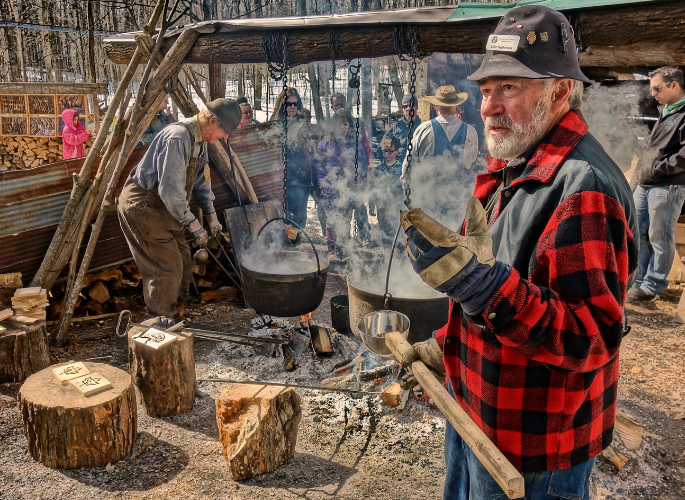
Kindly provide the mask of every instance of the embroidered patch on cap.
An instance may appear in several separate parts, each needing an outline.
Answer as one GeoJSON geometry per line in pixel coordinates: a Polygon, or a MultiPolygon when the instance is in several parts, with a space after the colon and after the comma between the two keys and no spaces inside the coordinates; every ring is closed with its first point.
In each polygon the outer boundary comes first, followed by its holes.
{"type": "Polygon", "coordinates": [[[532,45],[536,40],[537,39],[536,34],[534,31],[530,31],[527,36],[527,39],[528,43],[532,45]]]}
{"type": "Polygon", "coordinates": [[[520,38],[520,36],[516,35],[493,35],[495,34],[489,36],[487,45],[486,50],[500,51],[511,52],[516,52],[518,49],[520,38]]]}

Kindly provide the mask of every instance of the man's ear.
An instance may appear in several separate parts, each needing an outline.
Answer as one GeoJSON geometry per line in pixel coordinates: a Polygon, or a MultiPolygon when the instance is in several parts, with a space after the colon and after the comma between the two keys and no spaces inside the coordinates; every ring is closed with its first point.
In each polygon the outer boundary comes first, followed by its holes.
{"type": "Polygon", "coordinates": [[[550,97],[552,102],[552,107],[553,111],[558,111],[567,103],[574,85],[574,80],[565,78],[563,79],[557,79],[553,85],[553,89],[550,97]]]}

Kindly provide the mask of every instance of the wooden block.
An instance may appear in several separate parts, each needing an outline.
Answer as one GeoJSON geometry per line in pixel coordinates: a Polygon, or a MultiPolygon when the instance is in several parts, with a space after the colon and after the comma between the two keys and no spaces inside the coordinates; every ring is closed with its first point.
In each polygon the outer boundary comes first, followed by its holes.
{"type": "Polygon", "coordinates": [[[17,311],[17,316],[19,316],[27,318],[32,318],[41,320],[45,320],[46,318],[46,312],[43,308],[42,310],[28,311],[17,311]]]}
{"type": "Polygon", "coordinates": [[[644,426],[626,415],[622,411],[617,411],[614,429],[621,439],[626,448],[632,451],[639,449],[644,435],[644,426]]]}
{"type": "Polygon", "coordinates": [[[14,315],[12,309],[6,309],[1,311],[0,312],[0,321],[6,320],[7,319],[14,315]]]}
{"type": "Polygon", "coordinates": [[[83,396],[90,396],[111,388],[112,388],[111,382],[103,376],[96,372],[74,379],[72,379],[69,383],[79,390],[83,396]]]}
{"type": "Polygon", "coordinates": [[[52,371],[56,379],[63,385],[67,385],[71,380],[90,374],[90,370],[81,362],[77,362],[52,368],[52,371]]]}
{"type": "Polygon", "coordinates": [[[154,328],[149,329],[140,333],[133,337],[133,340],[141,344],[146,345],[154,349],[158,349],[176,340],[178,337],[167,332],[161,331],[154,328]]]}
{"type": "Polygon", "coordinates": [[[232,287],[230,288],[225,288],[223,289],[206,291],[201,293],[201,300],[204,301],[219,299],[233,298],[237,297],[237,289],[232,287]]]}
{"type": "Polygon", "coordinates": [[[622,454],[611,445],[602,451],[602,456],[610,462],[619,470],[623,468],[629,461],[629,458],[622,454]]]}
{"type": "Polygon", "coordinates": [[[16,311],[28,312],[31,311],[41,311],[50,305],[48,302],[40,302],[34,305],[26,303],[19,302],[17,303],[13,303],[13,309],[16,311]]]}
{"type": "Polygon", "coordinates": [[[2,326],[0,326],[0,334],[2,334],[6,332],[6,328],[2,326]]]}
{"type": "Polygon", "coordinates": [[[89,296],[100,303],[103,303],[109,300],[110,297],[108,287],[101,281],[96,281],[92,286],[87,289],[87,292],[89,296]]]}
{"type": "Polygon", "coordinates": [[[317,325],[310,325],[309,329],[310,333],[312,346],[315,352],[319,356],[332,356],[334,353],[328,329],[317,325]]]}
{"type": "Polygon", "coordinates": [[[202,279],[198,279],[196,282],[196,284],[198,287],[207,288],[211,287],[213,284],[213,282],[202,279]]]}
{"type": "Polygon", "coordinates": [[[12,298],[12,304],[16,306],[25,307],[25,306],[32,307],[37,307],[43,304],[49,305],[44,297],[40,296],[34,298],[12,298]]]}
{"type": "Polygon", "coordinates": [[[32,325],[42,320],[40,319],[27,316],[20,315],[16,315],[9,318],[9,321],[12,321],[25,324],[32,325]]]}
{"type": "Polygon", "coordinates": [[[399,405],[403,402],[403,398],[406,401],[408,395],[408,391],[403,391],[399,383],[395,382],[382,392],[381,397],[382,401],[387,405],[391,407],[395,407],[399,405]]]}
{"type": "Polygon", "coordinates": [[[37,296],[41,295],[41,287],[29,287],[27,288],[21,288],[15,291],[14,298],[33,298],[37,296]]]}
{"type": "Polygon", "coordinates": [[[4,274],[0,274],[0,287],[18,285],[17,289],[22,287],[22,273],[6,273],[4,274]]]}
{"type": "Polygon", "coordinates": [[[300,398],[292,388],[272,387],[253,385],[237,385],[227,388],[216,400],[216,416],[220,439],[222,443],[228,468],[234,481],[248,479],[274,470],[294,455],[299,424],[302,415],[300,398]]]}

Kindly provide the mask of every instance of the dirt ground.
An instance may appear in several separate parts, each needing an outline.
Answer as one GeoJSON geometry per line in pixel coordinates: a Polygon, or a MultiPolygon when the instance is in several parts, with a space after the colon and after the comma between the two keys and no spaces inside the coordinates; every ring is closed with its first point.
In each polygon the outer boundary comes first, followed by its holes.
{"type": "MultiPolygon", "coordinates": [[[[218,439],[214,400],[224,387],[215,383],[199,383],[196,403],[191,413],[168,418],[149,418],[138,405],[138,438],[130,455],[107,467],[64,470],[49,469],[29,456],[15,397],[21,384],[0,384],[0,499],[208,499],[249,500],[266,498],[285,499],[440,499],[445,472],[442,445],[445,422],[440,413],[411,398],[403,409],[388,408],[374,395],[355,399],[348,395],[299,389],[303,410],[295,456],[275,471],[240,483],[231,480],[218,439]]],[[[627,308],[633,327],[622,346],[619,408],[647,428],[642,445],[638,451],[627,451],[616,434],[613,445],[630,460],[620,471],[600,457],[591,477],[591,496],[595,499],[635,500],[644,499],[676,500],[685,498],[685,366],[685,327],[672,320],[683,286],[672,286],[664,300],[627,308]]],[[[298,369],[287,373],[277,352],[259,353],[250,347],[199,340],[195,344],[197,378],[214,377],[319,384],[350,349],[364,350],[357,341],[335,334],[336,356],[318,359],[308,350],[296,351],[298,369]]],[[[51,349],[52,363],[97,358],[127,371],[126,340],[114,337],[114,320],[75,325],[69,335],[78,339],[62,349],[51,349]]],[[[250,320],[257,315],[237,302],[192,303],[188,309],[194,327],[244,333],[251,330],[250,320]]],[[[324,300],[313,316],[321,324],[330,325],[330,297],[347,291],[344,276],[329,275],[324,300]]]]}

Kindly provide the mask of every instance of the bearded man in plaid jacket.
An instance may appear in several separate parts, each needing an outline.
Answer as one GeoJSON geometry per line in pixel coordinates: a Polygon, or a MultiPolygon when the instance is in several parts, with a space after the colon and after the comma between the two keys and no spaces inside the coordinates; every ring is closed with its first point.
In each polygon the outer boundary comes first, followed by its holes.
{"type": "MultiPolygon", "coordinates": [[[[625,329],[623,305],[637,265],[638,247],[636,216],[630,189],[621,171],[590,132],[580,110],[583,82],[590,82],[579,69],[572,29],[563,14],[540,6],[524,6],[506,13],[489,39],[484,63],[469,79],[478,81],[483,97],[481,110],[488,149],[487,173],[479,174],[460,235],[451,231],[417,208],[401,214],[411,263],[425,282],[452,298],[448,323],[428,343],[416,344],[402,363],[407,365],[417,358],[446,375],[450,390],[465,411],[524,476],[527,499],[589,499],[589,478],[596,456],[612,442],[619,370],[619,348],[625,329]]],[[[447,471],[444,499],[490,499],[505,495],[448,422],[445,443],[447,471]]]]}

